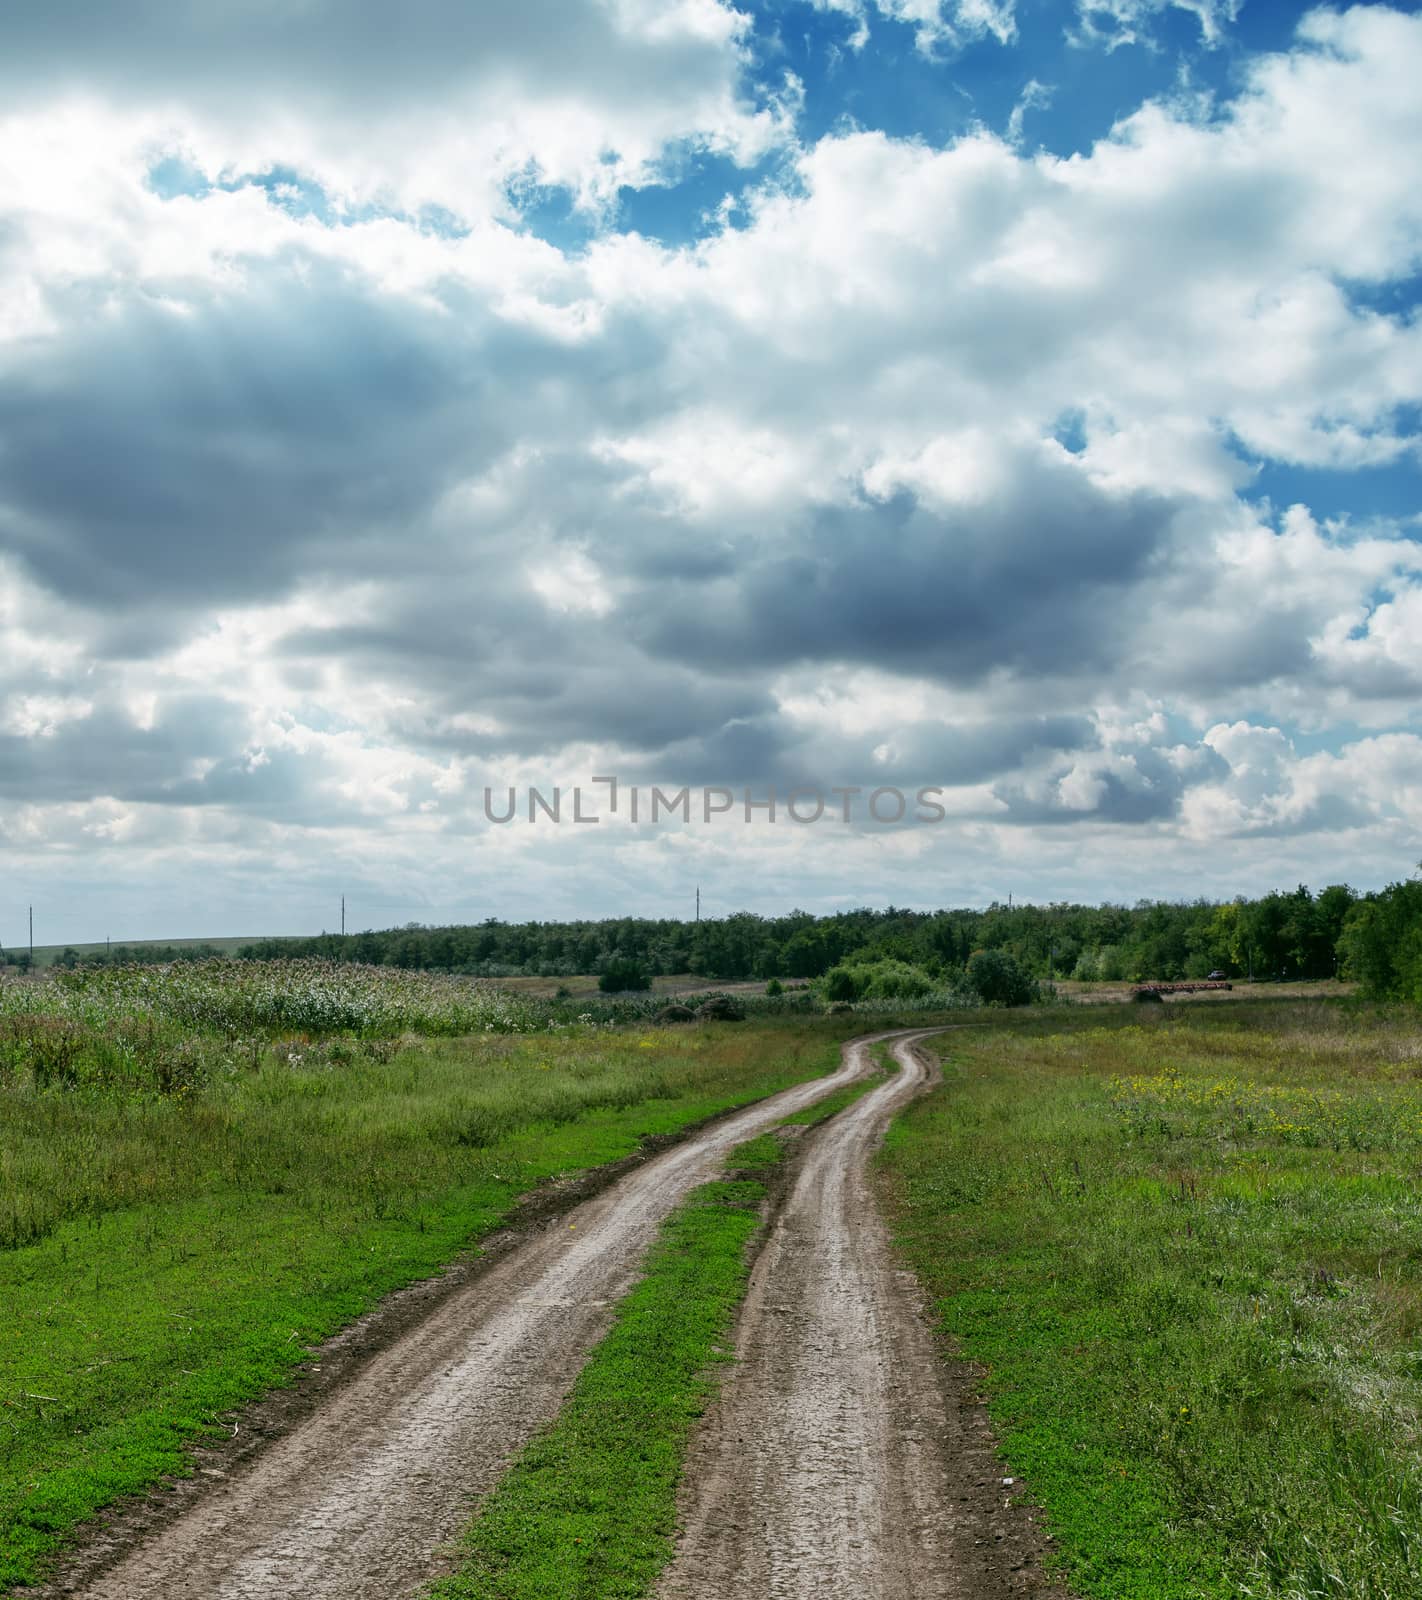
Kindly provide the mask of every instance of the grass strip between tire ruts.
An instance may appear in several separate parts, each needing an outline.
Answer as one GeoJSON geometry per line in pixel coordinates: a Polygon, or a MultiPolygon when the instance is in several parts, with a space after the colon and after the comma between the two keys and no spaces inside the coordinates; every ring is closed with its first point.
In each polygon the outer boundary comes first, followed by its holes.
{"type": "MultiPolygon", "coordinates": [[[[719,1387],[717,1368],[727,1362],[733,1317],[747,1289],[752,1250],[772,1174],[787,1156],[773,1131],[737,1147],[726,1163],[737,1176],[700,1185],[664,1222],[640,1283],[621,1301],[612,1330],[593,1351],[558,1418],[528,1446],[484,1504],[467,1535],[461,1569],[428,1590],[428,1600],[627,1600],[647,1595],[673,1554],[678,1484],[691,1431],[719,1387]]],[[[883,1062],[879,1070],[783,1123],[816,1126],[883,1080],[883,1062]]]]}

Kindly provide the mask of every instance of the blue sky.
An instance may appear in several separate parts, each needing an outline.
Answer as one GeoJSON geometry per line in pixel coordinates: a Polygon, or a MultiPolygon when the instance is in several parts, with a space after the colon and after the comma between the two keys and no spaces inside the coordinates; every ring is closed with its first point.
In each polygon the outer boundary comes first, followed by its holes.
{"type": "Polygon", "coordinates": [[[21,2],[0,27],[0,941],[18,941],[30,901],[45,940],[314,930],[346,893],[355,924],[681,910],[699,881],[710,910],[1254,892],[1299,881],[1384,884],[1422,859],[1422,198],[1422,19],[1414,8],[1152,0],[533,0],[521,7],[307,3],[253,17],[232,7],[21,2]],[[487,822],[484,788],[571,786],[611,772],[642,785],[938,787],[948,814],[941,826],[605,820],[595,828],[487,822]]]}

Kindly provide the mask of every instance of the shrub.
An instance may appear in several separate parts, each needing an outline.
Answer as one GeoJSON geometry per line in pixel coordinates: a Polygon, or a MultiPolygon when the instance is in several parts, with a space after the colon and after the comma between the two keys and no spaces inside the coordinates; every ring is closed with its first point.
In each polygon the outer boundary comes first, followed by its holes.
{"type": "Polygon", "coordinates": [[[613,957],[607,964],[599,979],[599,990],[608,993],[619,993],[629,991],[643,991],[650,988],[650,980],[637,961],[628,957],[613,957]]]}
{"type": "Polygon", "coordinates": [[[822,992],[827,1001],[886,1000],[922,997],[935,989],[934,981],[920,968],[895,958],[885,957],[874,961],[848,962],[830,970],[822,981],[822,992]]]}
{"type": "Polygon", "coordinates": [[[847,1003],[856,1000],[860,993],[860,982],[858,974],[854,969],[842,965],[831,969],[822,980],[824,997],[830,1002],[847,1003]]]}
{"type": "Polygon", "coordinates": [[[970,958],[967,969],[968,981],[986,1005],[1015,1006],[1029,1004],[1036,998],[1036,984],[1012,956],[1002,951],[986,950],[977,952],[970,958]]]}
{"type": "Polygon", "coordinates": [[[859,970],[865,976],[860,997],[867,999],[892,999],[915,998],[928,994],[934,987],[933,981],[927,973],[918,967],[897,959],[886,958],[862,966],[859,970]]]}

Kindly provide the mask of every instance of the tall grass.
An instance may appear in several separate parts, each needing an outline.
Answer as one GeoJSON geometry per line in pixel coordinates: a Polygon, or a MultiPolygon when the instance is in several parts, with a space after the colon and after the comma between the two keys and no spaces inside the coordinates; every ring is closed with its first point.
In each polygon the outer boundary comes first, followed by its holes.
{"type": "MultiPolygon", "coordinates": [[[[97,1088],[129,1094],[176,1094],[258,1065],[273,1046],[282,1054],[304,1055],[335,1040],[364,1045],[414,1036],[433,1038],[491,1034],[566,1034],[651,1021],[666,1004],[665,994],[542,998],[466,977],[307,959],[239,962],[218,959],[149,966],[55,969],[35,978],[0,973],[0,1084],[30,1083],[36,1090],[97,1088]]],[[[922,1014],[975,1004],[973,996],[948,990],[904,1000],[861,1002],[855,1012],[874,1021],[899,1012],[922,1014]]],[[[809,1016],[823,1009],[817,996],[803,989],[776,996],[736,995],[735,1006],[750,1017],[809,1016]]]]}
{"type": "Polygon", "coordinates": [[[904,1246],[933,1293],[944,1328],[986,1369],[985,1385],[1010,1468],[1044,1504],[1076,1589],[1093,1600],[1311,1600],[1322,1595],[1377,1600],[1422,1593],[1422,1467],[1417,1452],[1422,1401],[1422,1215],[1422,1044],[1415,1017],[1339,1005],[1244,1005],[1176,1009],[1084,1028],[1038,1021],[948,1040],[944,1086],[895,1125],[886,1168],[904,1246]]]}

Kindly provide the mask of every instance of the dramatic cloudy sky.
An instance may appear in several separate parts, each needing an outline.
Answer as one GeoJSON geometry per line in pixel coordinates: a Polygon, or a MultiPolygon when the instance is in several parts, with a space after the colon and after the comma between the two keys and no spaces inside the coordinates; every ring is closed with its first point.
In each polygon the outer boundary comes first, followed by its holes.
{"type": "Polygon", "coordinates": [[[711,910],[1193,894],[1403,877],[1422,856],[1422,18],[1411,8],[1312,9],[1258,0],[428,0],[11,0],[0,17],[0,940],[17,941],[31,900],[41,941],[329,928],[344,889],[353,923],[687,911],[698,880],[711,910]],[[568,784],[604,773],[660,785],[941,784],[951,819],[939,827],[488,824],[484,786],[568,784]]]}

